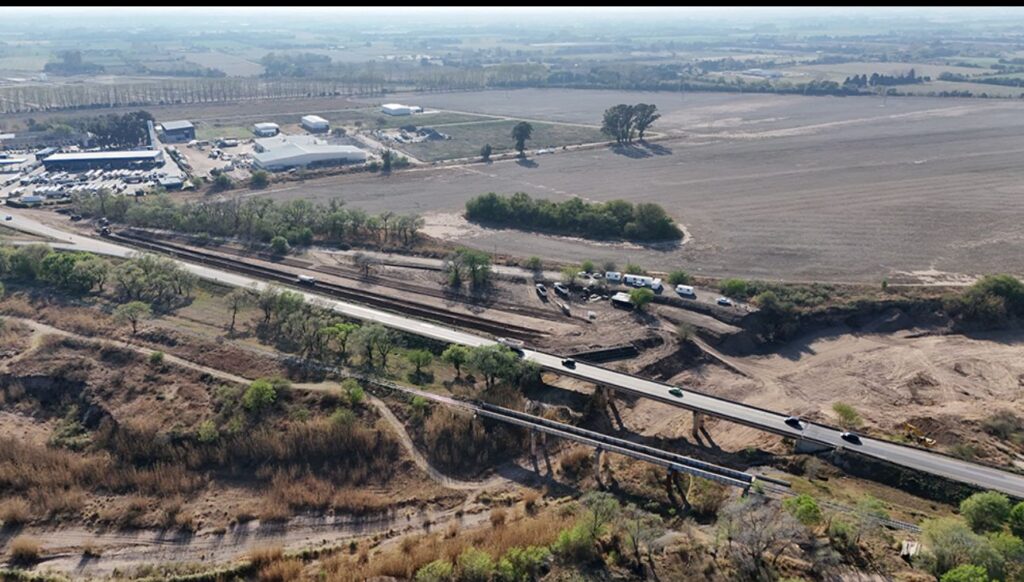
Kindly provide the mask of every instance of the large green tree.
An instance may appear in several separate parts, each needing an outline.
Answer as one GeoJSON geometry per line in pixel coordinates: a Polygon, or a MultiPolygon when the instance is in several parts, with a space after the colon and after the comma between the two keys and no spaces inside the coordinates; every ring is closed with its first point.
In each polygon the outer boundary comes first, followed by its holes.
{"type": "Polygon", "coordinates": [[[530,139],[531,139],[533,128],[529,122],[521,121],[514,126],[511,133],[512,137],[515,141],[515,148],[519,153],[519,157],[525,157],[525,142],[530,139]]]}

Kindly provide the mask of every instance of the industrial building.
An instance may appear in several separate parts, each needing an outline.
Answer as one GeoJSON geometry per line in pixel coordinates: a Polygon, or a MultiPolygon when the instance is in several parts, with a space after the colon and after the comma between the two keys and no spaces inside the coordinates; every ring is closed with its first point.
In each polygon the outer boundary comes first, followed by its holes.
{"type": "Polygon", "coordinates": [[[23,157],[9,157],[4,155],[0,155],[0,173],[12,173],[20,171],[22,167],[29,161],[29,158],[23,157]]]}
{"type": "Polygon", "coordinates": [[[278,124],[269,122],[254,123],[253,130],[254,134],[260,137],[271,137],[277,135],[280,130],[278,124]]]}
{"type": "Polygon", "coordinates": [[[364,163],[368,157],[365,151],[353,146],[331,145],[324,141],[308,135],[280,135],[275,137],[255,140],[254,148],[256,152],[253,157],[256,166],[269,171],[277,171],[300,167],[323,166],[347,163],[364,163]]]}
{"type": "Polygon", "coordinates": [[[387,104],[383,104],[381,107],[382,114],[383,113],[395,116],[404,116],[422,112],[422,108],[418,106],[411,106],[394,103],[387,104]]]}
{"type": "Polygon", "coordinates": [[[163,136],[163,140],[169,142],[186,142],[196,139],[195,128],[191,122],[184,120],[174,121],[161,123],[161,129],[163,136]]]}
{"type": "Polygon", "coordinates": [[[329,131],[329,122],[325,119],[316,115],[306,115],[301,118],[301,126],[311,132],[317,133],[329,131]]]}
{"type": "Polygon", "coordinates": [[[80,171],[96,169],[150,169],[163,165],[164,159],[162,150],[137,150],[133,151],[115,151],[53,154],[42,160],[43,165],[47,171],[80,171]]]}
{"type": "Polygon", "coordinates": [[[0,149],[17,150],[30,149],[40,147],[55,146],[60,147],[69,146],[90,147],[93,136],[90,132],[48,130],[44,131],[38,131],[0,134],[0,149]]]}

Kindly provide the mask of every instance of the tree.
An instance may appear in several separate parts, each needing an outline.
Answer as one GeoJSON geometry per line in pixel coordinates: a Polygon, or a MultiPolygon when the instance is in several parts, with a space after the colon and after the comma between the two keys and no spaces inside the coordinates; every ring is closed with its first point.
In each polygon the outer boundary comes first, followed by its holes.
{"type": "Polygon", "coordinates": [[[480,151],[481,160],[484,162],[491,162],[492,148],[490,144],[485,144],[480,151]]]}
{"type": "Polygon", "coordinates": [[[463,247],[456,250],[454,257],[449,262],[449,269],[450,281],[455,287],[457,282],[461,283],[463,274],[468,277],[473,288],[482,288],[490,281],[491,269],[490,255],[482,251],[463,247]]]}
{"type": "Polygon", "coordinates": [[[533,127],[529,122],[521,121],[514,126],[511,133],[512,137],[515,141],[515,148],[519,153],[519,157],[525,157],[525,142],[531,138],[533,127]]]}
{"type": "Polygon", "coordinates": [[[969,564],[962,564],[942,575],[939,582],[989,582],[990,579],[984,567],[969,564]]]}
{"type": "Polygon", "coordinates": [[[720,513],[718,523],[721,531],[729,542],[727,550],[736,568],[746,578],[754,580],[772,579],[772,573],[778,560],[788,549],[796,546],[807,538],[807,531],[802,525],[779,505],[762,496],[749,496],[730,503],[720,513]]]}
{"type": "Polygon", "coordinates": [[[388,149],[385,149],[382,154],[382,173],[390,173],[392,166],[392,159],[394,155],[392,150],[388,149]]]}
{"type": "Polygon", "coordinates": [[[841,402],[835,402],[832,407],[834,412],[838,415],[840,426],[846,429],[851,429],[860,426],[862,422],[860,415],[851,405],[841,402]]]}
{"type": "Polygon", "coordinates": [[[605,526],[612,523],[619,516],[621,509],[618,499],[610,493],[598,491],[592,491],[582,497],[581,502],[585,510],[581,522],[590,535],[591,539],[596,539],[604,533],[605,526]]]}
{"type": "Polygon", "coordinates": [[[152,310],[149,304],[141,301],[133,301],[119,306],[113,312],[114,320],[121,323],[130,323],[133,335],[137,334],[137,327],[140,322],[152,316],[152,310]]]}
{"type": "Polygon", "coordinates": [[[267,408],[275,402],[277,394],[276,388],[269,380],[261,378],[252,382],[243,395],[242,400],[242,405],[251,412],[258,414],[267,408]]]}
{"type": "Polygon", "coordinates": [[[580,268],[573,265],[562,267],[561,272],[561,276],[563,283],[570,285],[574,283],[578,275],[580,268]]]}
{"type": "Polygon", "coordinates": [[[359,328],[359,325],[351,322],[339,322],[324,328],[323,332],[327,336],[329,344],[333,346],[338,363],[343,363],[347,357],[347,347],[349,339],[354,332],[359,328]]]}
{"type": "Polygon", "coordinates": [[[409,361],[415,368],[414,373],[417,378],[421,378],[421,372],[422,368],[427,367],[433,362],[433,356],[429,351],[421,349],[417,349],[415,350],[411,350],[405,355],[409,361]]]}
{"type": "Polygon", "coordinates": [[[587,273],[593,273],[596,267],[594,261],[590,260],[584,260],[580,266],[581,270],[587,273]]]}
{"type": "Polygon", "coordinates": [[[458,344],[450,344],[441,355],[442,360],[450,364],[456,369],[457,377],[461,379],[461,367],[469,360],[470,354],[470,350],[465,346],[458,344]]]}
{"type": "Polygon", "coordinates": [[[603,117],[601,131],[607,135],[614,138],[618,144],[622,144],[632,141],[632,136],[635,125],[635,107],[625,104],[618,104],[606,110],[603,117]]]}
{"type": "Polygon", "coordinates": [[[289,245],[287,239],[284,237],[279,235],[273,237],[271,240],[271,250],[274,255],[279,256],[285,255],[289,250],[289,245]]]}
{"type": "Polygon", "coordinates": [[[1009,517],[1011,510],[1010,502],[1006,495],[996,492],[977,492],[960,503],[960,512],[971,529],[978,533],[1000,530],[1009,517]]]}
{"type": "Polygon", "coordinates": [[[364,278],[369,276],[371,268],[376,265],[377,261],[371,256],[361,252],[358,252],[354,254],[352,259],[355,266],[361,271],[364,278]]]}
{"type": "Polygon", "coordinates": [[[657,105],[640,103],[634,107],[634,115],[635,125],[638,135],[638,139],[643,141],[646,130],[661,116],[657,111],[657,105]]]}
{"type": "Polygon", "coordinates": [[[490,345],[475,347],[471,349],[468,361],[469,366],[476,371],[484,375],[486,389],[492,389],[499,377],[509,377],[519,360],[518,356],[508,347],[498,344],[490,344],[490,345]]]}
{"type": "Polygon", "coordinates": [[[637,566],[641,566],[641,550],[646,547],[649,551],[651,543],[663,534],[665,530],[662,519],[658,516],[639,509],[634,504],[629,504],[624,511],[620,523],[620,527],[627,543],[632,550],[637,566]]]}
{"type": "Polygon", "coordinates": [[[686,272],[681,270],[677,270],[669,273],[668,280],[669,284],[674,286],[682,284],[687,285],[692,283],[692,277],[686,272]]]}
{"type": "Polygon", "coordinates": [[[245,288],[237,287],[226,296],[225,300],[231,313],[231,321],[229,327],[229,333],[233,333],[235,328],[236,318],[238,311],[252,305],[255,300],[251,291],[245,288]]]}
{"type": "Polygon", "coordinates": [[[820,508],[814,498],[806,494],[802,494],[785,500],[783,503],[784,508],[788,511],[799,521],[803,524],[809,526],[817,524],[821,521],[822,515],[820,508]]]}
{"type": "Polygon", "coordinates": [[[255,171],[250,178],[250,188],[255,189],[265,189],[269,184],[269,175],[264,171],[255,171]]]}
{"type": "Polygon", "coordinates": [[[974,533],[962,519],[950,517],[927,520],[922,523],[922,540],[926,549],[919,558],[921,565],[936,577],[940,577],[947,572],[963,564],[973,564],[983,567],[990,577],[1000,577],[1004,569],[1004,559],[986,537],[974,533]]]}
{"type": "Polygon", "coordinates": [[[1014,506],[1010,512],[1008,518],[1009,527],[1011,532],[1016,536],[1024,540],[1024,500],[1014,506]]]}
{"type": "Polygon", "coordinates": [[[376,357],[380,359],[379,368],[386,371],[388,355],[397,347],[394,335],[389,329],[379,324],[368,324],[361,327],[352,334],[351,340],[355,347],[365,354],[363,362],[370,366],[374,366],[376,357]]]}
{"type": "Polygon", "coordinates": [[[637,309],[641,311],[645,310],[646,306],[652,302],[654,298],[654,293],[652,290],[645,288],[636,288],[629,291],[629,300],[637,309]]]}

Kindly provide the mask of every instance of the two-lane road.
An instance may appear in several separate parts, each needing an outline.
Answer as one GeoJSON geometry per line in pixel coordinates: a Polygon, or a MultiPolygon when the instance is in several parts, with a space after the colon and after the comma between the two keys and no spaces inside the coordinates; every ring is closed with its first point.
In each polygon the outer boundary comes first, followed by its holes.
{"type": "MultiPolygon", "coordinates": [[[[967,462],[932,452],[877,439],[863,438],[860,444],[848,443],[840,438],[841,431],[826,426],[807,423],[802,431],[784,424],[785,415],[736,402],[684,390],[682,398],[669,395],[669,385],[636,377],[601,367],[578,362],[572,370],[562,366],[560,356],[526,349],[524,357],[548,369],[600,384],[787,437],[838,447],[909,468],[984,488],[1000,491],[1024,500],[1024,476],[967,462]]],[[[475,346],[495,343],[492,339],[479,336],[397,314],[340,301],[314,293],[302,292],[309,301],[352,318],[377,322],[396,329],[446,342],[475,346]]],[[[13,220],[4,222],[5,226],[47,237],[63,243],[71,243],[82,250],[119,257],[126,257],[138,251],[105,240],[82,236],[49,226],[12,210],[13,220]]],[[[185,268],[205,279],[227,285],[262,289],[267,283],[245,276],[183,261],[177,261],[185,268]]]]}

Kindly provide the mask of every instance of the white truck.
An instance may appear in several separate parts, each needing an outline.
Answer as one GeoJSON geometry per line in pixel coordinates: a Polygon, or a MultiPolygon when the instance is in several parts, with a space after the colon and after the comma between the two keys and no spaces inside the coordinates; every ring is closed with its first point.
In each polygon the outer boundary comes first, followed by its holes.
{"type": "Polygon", "coordinates": [[[300,284],[309,285],[311,286],[316,284],[316,278],[311,276],[305,275],[297,275],[297,282],[300,284]]]}

